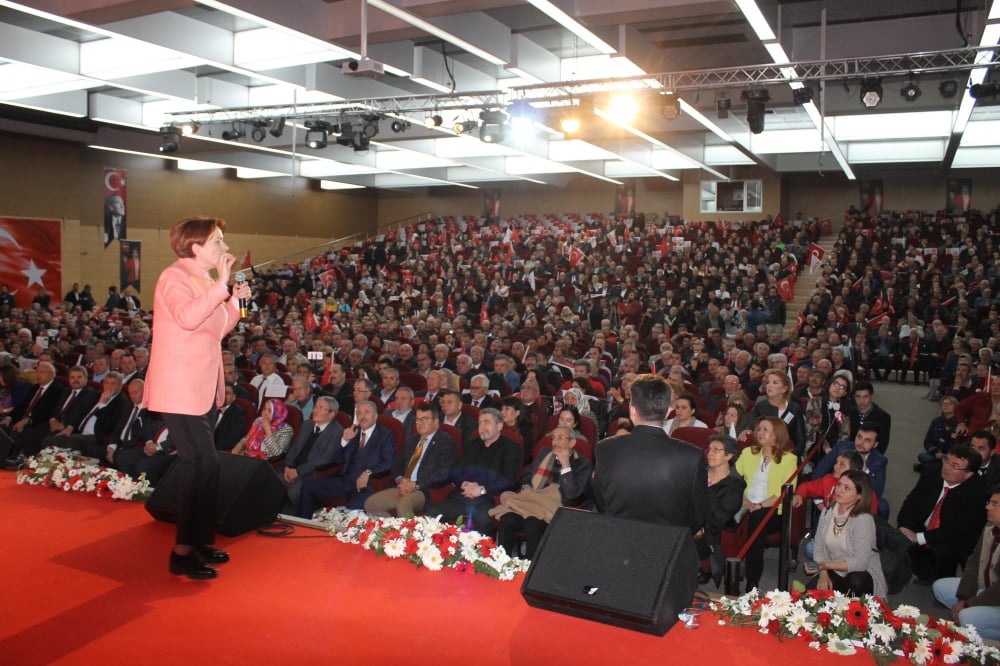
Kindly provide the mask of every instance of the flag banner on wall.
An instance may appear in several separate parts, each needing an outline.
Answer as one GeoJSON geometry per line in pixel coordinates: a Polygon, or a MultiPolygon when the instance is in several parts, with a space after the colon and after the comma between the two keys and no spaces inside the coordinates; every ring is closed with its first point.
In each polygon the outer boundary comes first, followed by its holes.
{"type": "Polygon", "coordinates": [[[970,210],[971,204],[972,179],[966,178],[948,179],[947,186],[946,210],[950,214],[958,216],[963,216],[970,210]]]}
{"type": "Polygon", "coordinates": [[[633,217],[635,213],[635,186],[634,182],[628,182],[616,186],[614,209],[614,215],[617,217],[633,217]]]}
{"type": "Polygon", "coordinates": [[[861,212],[870,215],[876,215],[883,211],[883,194],[884,196],[883,181],[880,179],[871,179],[859,181],[860,195],[860,206],[861,212]]]}
{"type": "Polygon", "coordinates": [[[47,220],[0,218],[0,286],[6,286],[14,296],[16,307],[27,308],[43,286],[51,296],[51,303],[61,302],[61,220],[47,220]]]}
{"type": "Polygon", "coordinates": [[[125,170],[104,168],[104,223],[103,240],[105,249],[113,241],[127,238],[127,183],[125,170]]]}
{"type": "Polygon", "coordinates": [[[494,189],[485,189],[484,194],[483,217],[487,218],[489,222],[498,222],[500,218],[501,208],[501,191],[498,187],[494,189]]]}
{"type": "Polygon", "coordinates": [[[124,295],[126,288],[131,286],[137,293],[141,293],[141,241],[133,240],[120,240],[120,293],[124,295]]]}

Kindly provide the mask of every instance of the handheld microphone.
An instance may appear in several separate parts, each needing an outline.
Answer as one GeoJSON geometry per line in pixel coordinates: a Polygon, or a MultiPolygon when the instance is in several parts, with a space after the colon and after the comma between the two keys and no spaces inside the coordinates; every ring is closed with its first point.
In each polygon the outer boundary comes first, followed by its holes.
{"type": "MultiPolygon", "coordinates": [[[[243,298],[239,298],[240,317],[244,319],[248,317],[248,306],[247,299],[243,298]]],[[[246,274],[242,271],[238,271],[235,276],[235,281],[237,285],[243,285],[246,281],[246,274]]]]}

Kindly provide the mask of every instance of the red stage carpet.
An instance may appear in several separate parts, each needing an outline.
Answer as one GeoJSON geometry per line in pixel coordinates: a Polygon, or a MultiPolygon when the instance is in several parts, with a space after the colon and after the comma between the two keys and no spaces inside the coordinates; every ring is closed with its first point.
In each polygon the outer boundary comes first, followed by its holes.
{"type": "Polygon", "coordinates": [[[520,598],[520,582],[499,582],[480,575],[425,571],[405,562],[388,560],[312,530],[299,529],[292,537],[272,538],[251,534],[218,542],[234,556],[214,582],[195,582],[169,576],[166,565],[174,526],[153,521],[140,504],[113,502],[49,489],[17,486],[12,472],[0,475],[1,526],[6,535],[0,563],[8,578],[0,615],[0,664],[122,664],[391,663],[534,664],[705,663],[771,666],[806,659],[812,664],[872,664],[866,653],[847,658],[813,651],[800,641],[784,642],[747,630],[719,626],[707,617],[699,630],[688,630],[677,624],[663,639],[531,608],[520,598]]]}

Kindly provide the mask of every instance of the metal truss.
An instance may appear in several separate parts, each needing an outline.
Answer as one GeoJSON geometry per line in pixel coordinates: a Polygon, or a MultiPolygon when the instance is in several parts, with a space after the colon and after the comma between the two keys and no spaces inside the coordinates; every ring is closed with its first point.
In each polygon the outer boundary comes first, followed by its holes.
{"type": "Polygon", "coordinates": [[[341,102],[233,108],[202,112],[179,112],[171,114],[177,124],[187,121],[203,123],[247,122],[257,119],[334,117],[361,114],[414,118],[416,114],[433,114],[444,111],[464,111],[501,109],[520,99],[557,105],[604,93],[634,90],[682,92],[726,88],[777,85],[795,81],[799,82],[904,77],[928,74],[962,74],[978,67],[996,67],[1000,64],[994,61],[994,46],[886,56],[772,64],[655,74],[626,78],[567,81],[516,87],[506,91],[488,91],[347,100],[341,102]]]}

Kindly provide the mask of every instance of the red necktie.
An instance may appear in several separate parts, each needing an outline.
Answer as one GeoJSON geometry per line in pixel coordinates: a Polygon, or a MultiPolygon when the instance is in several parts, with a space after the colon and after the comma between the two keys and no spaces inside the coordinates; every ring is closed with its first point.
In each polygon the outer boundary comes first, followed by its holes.
{"type": "Polygon", "coordinates": [[[359,439],[359,451],[363,449],[366,443],[366,436],[364,431],[363,430],[360,434],[359,439]]]}
{"type": "Polygon", "coordinates": [[[37,389],[24,414],[25,417],[30,419],[32,411],[37,404],[45,389],[40,384],[37,389]]]}
{"type": "Polygon", "coordinates": [[[946,486],[944,486],[942,494],[934,508],[926,527],[927,531],[939,528],[941,523],[941,516],[940,516],[942,504],[950,489],[946,486]]]}
{"type": "Polygon", "coordinates": [[[60,422],[64,419],[67,412],[69,408],[77,397],[77,390],[73,390],[70,396],[65,403],[62,408],[60,414],[60,422]]]}

